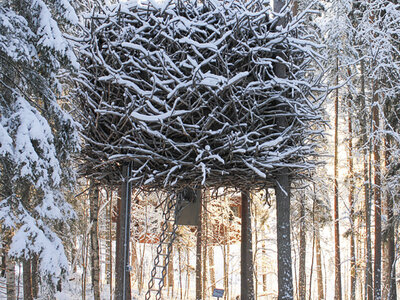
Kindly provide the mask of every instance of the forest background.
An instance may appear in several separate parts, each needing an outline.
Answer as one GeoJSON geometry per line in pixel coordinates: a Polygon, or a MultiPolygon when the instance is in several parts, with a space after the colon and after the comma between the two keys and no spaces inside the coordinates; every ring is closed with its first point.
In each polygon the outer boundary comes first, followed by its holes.
{"type": "MultiPolygon", "coordinates": [[[[99,185],[92,179],[80,176],[82,157],[82,143],[79,105],[75,98],[76,78],[79,78],[80,48],[90,15],[99,7],[110,5],[110,1],[26,0],[9,0],[0,2],[0,207],[1,239],[0,298],[17,299],[49,298],[70,299],[111,299],[115,285],[115,237],[118,190],[111,186],[99,185]]],[[[309,2],[299,0],[290,2],[292,14],[304,17],[312,35],[317,36],[318,57],[313,62],[323,69],[323,79],[329,93],[324,103],[326,132],[319,146],[321,163],[310,180],[293,183],[291,206],[291,227],[294,298],[302,299],[397,299],[396,289],[399,251],[398,229],[399,211],[399,158],[400,28],[400,8],[397,1],[342,0],[309,2]]],[[[202,214],[202,298],[210,298],[213,288],[218,287],[225,289],[224,299],[234,299],[240,292],[240,210],[237,204],[238,194],[231,190],[209,190],[204,193],[207,205],[202,214]]],[[[261,193],[253,193],[251,203],[255,299],[274,299],[277,294],[275,191],[267,189],[261,193]]],[[[161,211],[158,205],[163,196],[159,193],[138,193],[132,206],[131,261],[131,284],[133,295],[141,299],[146,292],[160,231],[161,211]]],[[[181,226],[168,270],[165,294],[172,299],[189,299],[195,295],[196,227],[181,226]]]]}

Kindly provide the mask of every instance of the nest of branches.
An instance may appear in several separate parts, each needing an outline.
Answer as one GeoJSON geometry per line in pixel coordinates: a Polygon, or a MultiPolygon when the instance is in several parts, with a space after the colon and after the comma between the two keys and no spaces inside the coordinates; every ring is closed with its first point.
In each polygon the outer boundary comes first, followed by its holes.
{"type": "Polygon", "coordinates": [[[85,145],[83,152],[85,159],[81,172],[85,175],[110,182],[120,182],[120,165],[130,161],[134,166],[131,181],[135,186],[144,186],[151,189],[178,188],[183,185],[218,187],[239,187],[254,188],[274,184],[277,173],[289,172],[293,178],[314,166],[315,138],[319,133],[320,116],[312,94],[312,88],[319,80],[304,76],[310,55],[304,51],[307,42],[294,38],[293,32],[299,33],[300,20],[293,20],[290,26],[276,29],[280,17],[271,18],[270,5],[263,1],[206,1],[200,4],[196,1],[179,2],[172,1],[159,6],[151,2],[144,4],[121,4],[112,7],[98,8],[88,21],[88,37],[80,52],[83,67],[78,79],[85,145]],[[287,79],[277,75],[279,68],[287,74],[287,79]]]}

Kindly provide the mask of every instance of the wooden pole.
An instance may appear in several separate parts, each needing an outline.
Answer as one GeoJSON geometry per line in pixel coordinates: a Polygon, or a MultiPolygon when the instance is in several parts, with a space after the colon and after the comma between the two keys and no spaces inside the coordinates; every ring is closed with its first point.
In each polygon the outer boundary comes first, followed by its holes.
{"type": "Polygon", "coordinates": [[[242,201],[242,207],[241,242],[241,300],[250,300],[254,299],[254,293],[253,270],[253,262],[252,239],[251,221],[250,204],[250,196],[248,191],[242,191],[241,195],[242,201]]]}
{"type": "Polygon", "coordinates": [[[131,172],[131,163],[126,163],[123,167],[123,172],[124,180],[121,187],[121,196],[119,200],[118,207],[117,235],[116,242],[115,286],[115,300],[124,300],[131,299],[130,281],[129,258],[130,221],[131,191],[131,184],[129,184],[129,179],[131,172]]]}
{"type": "Polygon", "coordinates": [[[292,268],[290,232],[290,180],[288,174],[282,174],[277,177],[277,185],[275,189],[276,197],[277,227],[277,243],[278,265],[278,300],[293,300],[293,295],[292,268]]]}
{"type": "Polygon", "coordinates": [[[201,277],[202,271],[202,207],[203,203],[201,201],[201,190],[197,190],[197,195],[200,199],[198,200],[200,201],[199,210],[197,231],[196,252],[196,300],[201,300],[202,298],[202,275],[201,277]]]}

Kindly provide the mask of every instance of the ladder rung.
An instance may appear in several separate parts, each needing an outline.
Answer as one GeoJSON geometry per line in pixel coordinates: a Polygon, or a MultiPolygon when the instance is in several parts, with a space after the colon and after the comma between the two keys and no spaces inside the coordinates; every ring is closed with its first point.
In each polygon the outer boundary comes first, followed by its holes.
{"type": "Polygon", "coordinates": [[[164,280],[164,278],[160,277],[153,277],[153,279],[160,280],[164,280]]]}

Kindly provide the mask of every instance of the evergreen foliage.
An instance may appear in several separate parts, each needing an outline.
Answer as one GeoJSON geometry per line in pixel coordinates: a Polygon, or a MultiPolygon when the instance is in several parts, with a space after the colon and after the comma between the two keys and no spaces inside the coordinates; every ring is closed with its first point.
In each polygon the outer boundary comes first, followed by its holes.
{"type": "Polygon", "coordinates": [[[32,1],[21,0],[3,2],[0,6],[0,186],[1,190],[0,201],[0,210],[1,238],[9,244],[8,255],[15,258],[28,259],[37,254],[39,258],[39,269],[42,279],[54,286],[65,272],[68,264],[61,241],[53,229],[74,216],[74,212],[63,196],[63,189],[75,180],[71,162],[71,153],[78,150],[78,139],[74,121],[62,108],[57,101],[61,94],[61,84],[57,77],[57,73],[61,68],[77,66],[75,56],[68,42],[63,36],[61,28],[77,22],[77,16],[68,0],[47,1],[37,0],[32,1]]]}

